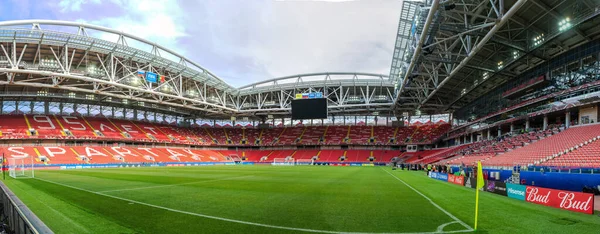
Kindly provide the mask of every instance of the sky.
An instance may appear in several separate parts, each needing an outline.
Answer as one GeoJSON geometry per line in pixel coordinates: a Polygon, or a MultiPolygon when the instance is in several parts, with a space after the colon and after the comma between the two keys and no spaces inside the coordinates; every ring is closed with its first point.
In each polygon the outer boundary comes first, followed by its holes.
{"type": "MultiPolygon", "coordinates": [[[[307,1],[293,0],[286,1],[264,0],[2,0],[0,7],[0,20],[45,19],[75,21],[102,26],[139,36],[176,52],[207,69],[234,87],[238,87],[263,80],[298,74],[325,72],[365,72],[388,75],[390,67],[401,7],[401,0],[364,0],[360,1],[340,0],[307,1]]],[[[117,41],[109,35],[97,35],[104,39],[117,41]]]]}

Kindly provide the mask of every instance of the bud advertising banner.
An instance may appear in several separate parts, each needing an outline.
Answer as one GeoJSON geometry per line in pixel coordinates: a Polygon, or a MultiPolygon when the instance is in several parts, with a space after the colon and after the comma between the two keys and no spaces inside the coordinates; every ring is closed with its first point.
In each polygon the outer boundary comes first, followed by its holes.
{"type": "Polygon", "coordinates": [[[594,204],[594,198],[593,194],[584,193],[558,190],[542,188],[538,187],[528,186],[526,188],[526,201],[533,203],[544,205],[567,210],[589,214],[593,214],[594,204]]]}
{"type": "Polygon", "coordinates": [[[448,182],[451,183],[459,185],[464,185],[464,177],[462,176],[457,176],[450,174],[448,176],[448,182]]]}
{"type": "Polygon", "coordinates": [[[444,173],[431,172],[429,176],[431,177],[429,178],[431,178],[443,181],[448,181],[448,175],[444,173]]]}
{"type": "Polygon", "coordinates": [[[525,200],[526,192],[526,186],[517,184],[513,184],[509,183],[507,185],[506,183],[507,189],[507,193],[508,197],[520,200],[525,200]]]}

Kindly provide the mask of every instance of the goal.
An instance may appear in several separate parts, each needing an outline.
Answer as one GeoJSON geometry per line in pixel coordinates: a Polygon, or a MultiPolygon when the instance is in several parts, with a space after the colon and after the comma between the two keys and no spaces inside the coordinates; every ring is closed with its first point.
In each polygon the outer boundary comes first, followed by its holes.
{"type": "Polygon", "coordinates": [[[27,157],[23,158],[8,158],[8,165],[7,165],[9,172],[9,176],[15,178],[34,178],[34,168],[33,157],[27,157]]]}
{"type": "Polygon", "coordinates": [[[296,161],[296,165],[313,165],[314,163],[315,162],[311,159],[297,159],[296,161]]]}
{"type": "Polygon", "coordinates": [[[272,165],[281,166],[291,166],[295,165],[295,159],[287,157],[288,158],[274,158],[272,164],[272,165]]]}

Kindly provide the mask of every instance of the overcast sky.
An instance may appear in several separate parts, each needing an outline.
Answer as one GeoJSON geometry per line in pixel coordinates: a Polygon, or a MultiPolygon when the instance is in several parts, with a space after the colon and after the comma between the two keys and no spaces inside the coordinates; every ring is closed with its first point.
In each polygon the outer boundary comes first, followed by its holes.
{"type": "Polygon", "coordinates": [[[352,1],[341,0],[311,1],[233,0],[12,0],[2,0],[0,7],[0,20],[33,19],[50,19],[85,22],[115,29],[142,37],[175,51],[206,68],[235,87],[266,79],[304,73],[342,71],[388,74],[390,65],[401,6],[401,0],[374,0],[352,1]]]}

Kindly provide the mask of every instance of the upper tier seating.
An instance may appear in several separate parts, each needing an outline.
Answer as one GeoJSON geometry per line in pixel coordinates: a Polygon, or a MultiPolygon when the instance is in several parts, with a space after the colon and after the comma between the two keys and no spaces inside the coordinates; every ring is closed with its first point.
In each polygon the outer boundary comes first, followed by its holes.
{"type": "Polygon", "coordinates": [[[94,117],[47,115],[0,115],[0,139],[21,139],[25,138],[48,139],[80,139],[106,141],[147,142],[205,145],[234,146],[273,146],[296,145],[402,145],[407,144],[407,138],[411,136],[418,138],[418,142],[414,141],[410,144],[426,144],[438,138],[446,130],[445,124],[428,124],[417,127],[412,126],[406,127],[366,126],[308,126],[286,127],[263,129],[232,127],[196,127],[186,128],[173,125],[121,119],[110,119],[100,116],[94,117]],[[397,140],[391,143],[392,138],[397,140]]]}
{"type": "Polygon", "coordinates": [[[410,143],[425,143],[430,142],[440,137],[449,130],[450,130],[451,126],[450,124],[433,124],[429,123],[431,124],[425,124],[417,127],[416,129],[411,136],[410,141],[410,143]]]}
{"type": "Polygon", "coordinates": [[[348,135],[350,127],[351,126],[329,126],[325,134],[325,144],[330,145],[335,145],[344,144],[344,140],[348,135]]]}
{"type": "Polygon", "coordinates": [[[373,136],[375,141],[374,144],[379,145],[389,145],[390,143],[390,139],[392,139],[393,138],[395,133],[397,133],[398,129],[398,127],[391,127],[393,128],[382,126],[374,126],[373,129],[373,136]]]}
{"type": "Polygon", "coordinates": [[[320,142],[321,136],[322,138],[327,128],[327,126],[308,126],[310,127],[306,127],[306,130],[302,136],[300,141],[299,144],[306,145],[318,145],[320,142]]]}
{"type": "Polygon", "coordinates": [[[366,144],[369,143],[369,139],[371,136],[372,127],[370,126],[352,126],[348,135],[348,143],[362,144],[366,144]]]}

